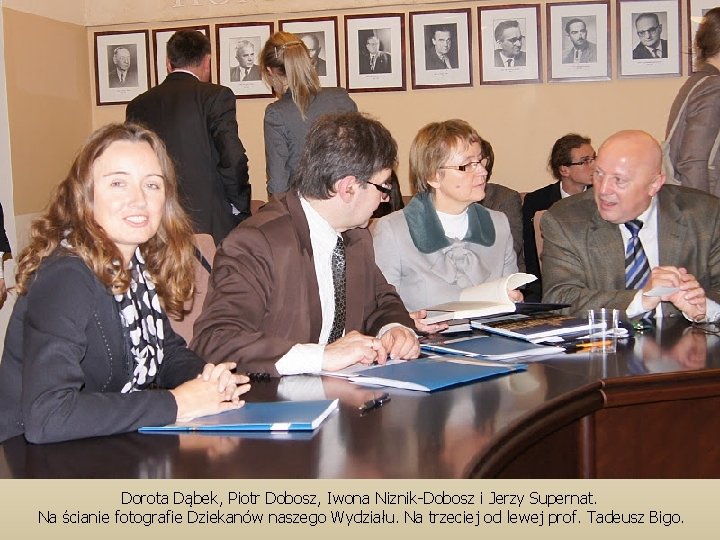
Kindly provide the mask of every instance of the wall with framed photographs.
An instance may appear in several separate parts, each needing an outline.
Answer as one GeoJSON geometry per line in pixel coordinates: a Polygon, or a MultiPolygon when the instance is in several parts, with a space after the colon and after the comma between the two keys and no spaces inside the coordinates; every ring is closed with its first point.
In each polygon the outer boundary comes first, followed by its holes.
{"type": "MultiPolygon", "coordinates": [[[[690,28],[687,0],[669,0],[677,6],[677,28],[663,30],[674,34],[679,63],[662,73],[652,73],[663,61],[645,61],[640,74],[619,72],[617,21],[621,3],[631,2],[662,13],[654,5],[668,0],[508,1],[471,2],[427,0],[402,3],[312,0],[302,1],[211,2],[204,0],[124,0],[121,6],[111,0],[87,2],[86,19],[85,115],[91,114],[91,124],[86,130],[124,118],[125,105],[120,102],[98,105],[95,58],[96,34],[148,32],[149,86],[156,84],[160,76],[157,36],[179,26],[208,27],[213,45],[213,80],[236,87],[240,136],[248,151],[255,198],[265,198],[265,172],[262,124],[265,107],[274,99],[260,82],[228,81],[240,42],[248,40],[238,28],[250,26],[257,51],[265,31],[279,30],[282,24],[306,36],[323,37],[317,53],[326,63],[326,76],[349,88],[360,108],[381,119],[395,135],[400,149],[399,173],[404,193],[410,193],[407,181],[407,152],[416,130],[427,122],[454,117],[465,118],[493,143],[498,158],[493,180],[522,191],[534,190],[550,180],[545,164],[552,141],[571,130],[589,135],[596,144],[616,130],[631,127],[642,128],[662,139],[669,107],[688,70],[690,28]],[[377,48],[392,56],[391,73],[361,73],[361,59],[368,50],[367,31],[378,38],[377,48]],[[575,42],[580,50],[587,41],[595,45],[595,57],[575,53],[579,61],[565,61],[575,42]],[[501,57],[503,42],[511,53],[519,46],[517,61],[495,65],[495,54],[501,57]]],[[[7,54],[23,58],[25,67],[34,63],[25,53],[27,39],[6,37],[7,54]]],[[[35,75],[20,66],[14,79],[21,88],[35,75]]],[[[30,159],[17,162],[24,175],[36,167],[30,159]]],[[[36,192],[25,207],[42,208],[36,192]]],[[[694,12],[706,9],[700,0],[692,0],[694,12]]],[[[11,136],[24,128],[11,120],[11,136]]],[[[637,38],[631,36],[624,49],[631,51],[637,38]]],[[[73,152],[67,152],[58,169],[65,167],[73,152]]],[[[54,33],[46,41],[57,43],[61,33],[54,33]]],[[[46,115],[61,129],[60,114],[55,117],[46,115]]]]}

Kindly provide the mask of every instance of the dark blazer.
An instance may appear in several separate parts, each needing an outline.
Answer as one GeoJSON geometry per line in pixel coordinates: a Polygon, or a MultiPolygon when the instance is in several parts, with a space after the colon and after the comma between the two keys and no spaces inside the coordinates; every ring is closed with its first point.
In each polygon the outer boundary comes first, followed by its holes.
{"type": "Polygon", "coordinates": [[[542,295],[542,284],[540,266],[537,251],[534,223],[534,216],[536,212],[550,208],[553,204],[561,199],[560,181],[526,194],[522,207],[522,220],[523,248],[526,272],[536,275],[539,279],[526,287],[526,299],[530,301],[539,300],[542,295]]]}
{"type": "Polygon", "coordinates": [[[318,57],[317,57],[314,64],[318,76],[325,76],[327,75],[327,71],[326,60],[322,58],[318,57]]]}
{"type": "Polygon", "coordinates": [[[110,69],[108,76],[109,78],[109,88],[130,87],[138,87],[138,77],[137,70],[132,68],[127,71],[124,82],[120,81],[119,75],[116,68],[114,67],[110,69]]]}
{"type": "Polygon", "coordinates": [[[375,63],[375,69],[371,71],[370,58],[370,54],[361,54],[359,64],[359,74],[386,73],[391,73],[392,70],[391,65],[391,55],[388,53],[383,51],[379,51],[376,56],[375,63]]]}
{"type": "MultiPolygon", "coordinates": [[[[514,65],[513,67],[517,66],[521,67],[526,66],[526,54],[524,51],[520,51],[518,55],[514,58],[514,65]]],[[[500,50],[496,48],[494,55],[495,67],[508,67],[504,63],[500,54],[500,50]]]]}
{"type": "MultiPolygon", "coordinates": [[[[43,262],[26,294],[20,297],[14,307],[8,327],[0,371],[0,441],[24,433],[29,442],[44,443],[133,431],[144,425],[164,425],[175,421],[177,409],[173,394],[164,390],[148,390],[122,394],[120,390],[130,379],[133,365],[119,316],[117,302],[80,258],[72,255],[56,253],[43,262]]],[[[184,346],[184,341],[176,335],[165,318],[164,358],[155,381],[159,388],[173,388],[202,372],[204,362],[184,346]]]]}
{"type": "Polygon", "coordinates": [[[243,70],[238,66],[232,67],[230,71],[230,82],[251,81],[257,81],[261,80],[261,76],[258,65],[254,64],[253,65],[245,78],[242,77],[243,70]]]}
{"type": "MultiPolygon", "coordinates": [[[[228,236],[217,251],[203,310],[195,325],[191,348],[206,360],[212,362],[237,361],[244,370],[277,373],[274,363],[295,345],[301,343],[318,343],[322,324],[321,308],[308,224],[298,196],[291,192],[267,204],[254,216],[244,222],[228,236]]],[[[413,323],[393,287],[389,285],[374,262],[372,239],[366,228],[350,229],[342,235],[345,243],[347,292],[346,333],[356,330],[362,333],[374,335],[386,324],[395,322],[414,328],[413,323]]]]}
{"type": "MultiPolygon", "coordinates": [[[[640,42],[633,50],[632,55],[633,59],[653,59],[655,58],[647,48],[640,42]]],[[[661,39],[661,58],[668,58],[668,44],[667,40],[661,39]]]]}
{"type": "Polygon", "coordinates": [[[11,248],[4,226],[4,214],[3,209],[0,203],[0,252],[7,253],[11,253],[11,248]]]}
{"type": "Polygon", "coordinates": [[[495,183],[487,183],[485,189],[485,196],[481,202],[482,206],[486,208],[504,213],[508,220],[512,236],[514,250],[516,254],[517,260],[518,271],[525,272],[525,263],[523,255],[523,237],[522,204],[520,194],[516,191],[503,185],[495,183]]]}
{"type": "MultiPolygon", "coordinates": [[[[425,52],[425,69],[429,70],[448,69],[447,66],[440,58],[437,54],[434,47],[428,47],[425,52]]],[[[449,54],[446,56],[450,62],[451,66],[453,69],[458,67],[458,60],[449,54]]]]}
{"type": "Polygon", "coordinates": [[[235,94],[227,87],[199,81],[193,74],[182,72],[171,72],[161,84],[138,96],[127,107],[126,114],[127,120],[139,122],[156,131],[166,144],[169,153],[175,162],[182,204],[190,216],[195,233],[209,233],[218,244],[236,224],[250,214],[251,187],[249,181],[247,156],[238,135],[235,94]],[[233,216],[231,204],[240,211],[240,216],[233,216]]]}
{"type": "MultiPolygon", "coordinates": [[[[608,308],[626,310],[637,291],[625,289],[624,245],[618,225],[607,222],[600,217],[591,190],[559,201],[543,216],[542,225],[544,241],[542,258],[543,262],[543,301],[572,304],[570,311],[583,315],[587,309],[608,308]]],[[[710,299],[720,302],[720,199],[695,189],[665,184],[658,193],[658,234],[659,264],[686,268],[690,274],[694,275],[710,299]]],[[[670,303],[663,303],[663,313],[671,315],[679,312],[670,303]]]]}

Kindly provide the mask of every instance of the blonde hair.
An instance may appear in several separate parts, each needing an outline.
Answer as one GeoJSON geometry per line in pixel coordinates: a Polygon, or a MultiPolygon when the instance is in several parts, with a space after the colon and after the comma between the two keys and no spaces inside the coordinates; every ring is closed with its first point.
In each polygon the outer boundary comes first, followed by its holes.
{"type": "Polygon", "coordinates": [[[276,32],[266,42],[260,56],[260,67],[263,79],[269,86],[273,87],[271,75],[267,68],[279,70],[280,74],[286,77],[288,86],[293,100],[301,113],[301,116],[305,121],[308,109],[313,99],[320,91],[321,87],[316,70],[312,63],[309,53],[304,43],[295,35],[287,32],[276,32]]]}
{"type": "Polygon", "coordinates": [[[145,142],[153,149],[160,163],[165,185],[165,205],[158,232],[149,240],[139,247],[167,314],[177,317],[182,317],[184,302],[193,295],[194,282],[192,231],[188,219],[179,203],[174,168],[163,143],[154,132],[133,123],[105,125],[93,133],[78,153],[66,177],[53,191],[45,214],[33,222],[31,229],[31,242],[19,256],[16,282],[19,295],[26,294],[32,278],[44,260],[48,257],[66,240],[67,252],[80,258],[113,294],[124,292],[129,286],[131,278],[126,267],[115,263],[123,258],[118,248],[94,218],[94,183],[91,166],[116,141],[145,142]]]}
{"type": "Polygon", "coordinates": [[[480,143],[482,139],[470,124],[463,120],[454,119],[446,121],[431,123],[421,128],[415,137],[411,145],[409,157],[409,175],[411,184],[417,193],[434,191],[428,182],[433,180],[438,170],[443,166],[458,144],[464,144],[468,146],[475,143],[480,143]]]}

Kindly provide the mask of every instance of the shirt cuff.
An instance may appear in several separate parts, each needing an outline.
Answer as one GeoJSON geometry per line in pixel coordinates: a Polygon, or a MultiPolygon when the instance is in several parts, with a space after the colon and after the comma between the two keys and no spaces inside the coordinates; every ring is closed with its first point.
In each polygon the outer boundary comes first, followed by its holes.
{"type": "Polygon", "coordinates": [[[315,344],[296,344],[283,356],[276,362],[275,367],[280,375],[316,374],[321,372],[325,345],[315,344]]]}
{"type": "MultiPolygon", "coordinates": [[[[642,304],[643,290],[638,290],[631,303],[626,309],[626,316],[630,319],[636,318],[641,316],[651,311],[644,308],[642,304]]],[[[658,303],[658,308],[660,305],[658,303]]]]}
{"type": "Polygon", "coordinates": [[[683,315],[689,322],[710,323],[718,322],[720,319],[720,305],[716,302],[708,298],[706,301],[706,315],[704,319],[700,321],[697,321],[688,317],[683,311],[683,315]]]}

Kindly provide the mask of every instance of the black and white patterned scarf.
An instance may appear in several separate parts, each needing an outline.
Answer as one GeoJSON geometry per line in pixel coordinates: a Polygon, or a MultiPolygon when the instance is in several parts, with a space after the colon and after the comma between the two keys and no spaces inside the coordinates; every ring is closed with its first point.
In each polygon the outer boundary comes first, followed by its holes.
{"type": "Polygon", "coordinates": [[[119,305],[121,322],[130,340],[130,349],[134,366],[131,380],[122,388],[121,392],[126,393],[141,390],[148,387],[153,381],[163,360],[163,350],[164,332],[162,310],[155,286],[145,269],[145,262],[138,247],[130,264],[131,278],[130,286],[126,292],[113,296],[119,305]]]}

